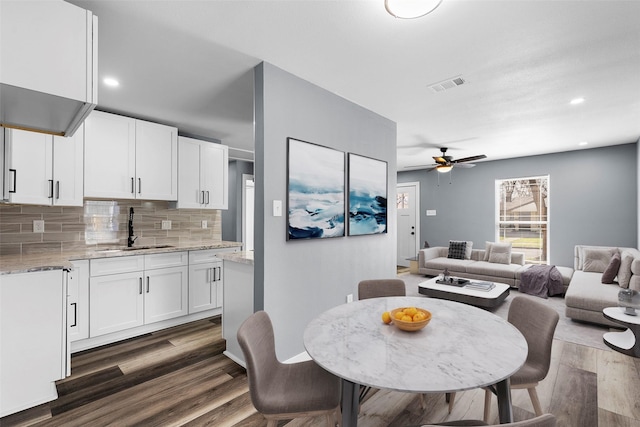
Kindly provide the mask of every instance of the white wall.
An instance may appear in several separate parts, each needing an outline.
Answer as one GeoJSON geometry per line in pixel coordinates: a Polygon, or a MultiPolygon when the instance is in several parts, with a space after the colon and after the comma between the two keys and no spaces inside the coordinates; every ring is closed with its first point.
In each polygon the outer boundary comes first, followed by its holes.
{"type": "Polygon", "coordinates": [[[396,239],[396,215],[395,202],[388,205],[388,232],[382,235],[360,236],[323,239],[287,241],[286,215],[279,217],[272,216],[272,200],[281,200],[286,207],[287,187],[287,136],[348,152],[388,161],[388,195],[391,200],[395,199],[396,175],[396,124],[391,121],[267,63],[262,63],[255,70],[256,129],[255,176],[256,182],[255,261],[254,308],[266,310],[273,321],[279,359],[284,360],[304,351],[302,336],[308,322],[325,310],[345,302],[346,294],[353,294],[357,299],[357,284],[362,278],[395,277],[396,239]]]}

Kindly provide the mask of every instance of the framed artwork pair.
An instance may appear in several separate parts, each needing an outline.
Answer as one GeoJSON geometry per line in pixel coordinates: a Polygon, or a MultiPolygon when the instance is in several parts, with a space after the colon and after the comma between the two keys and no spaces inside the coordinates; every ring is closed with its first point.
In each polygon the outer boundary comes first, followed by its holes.
{"type": "Polygon", "coordinates": [[[312,143],[288,137],[287,202],[287,240],[312,239],[387,233],[387,162],[348,152],[346,163],[344,152],[312,143]]]}

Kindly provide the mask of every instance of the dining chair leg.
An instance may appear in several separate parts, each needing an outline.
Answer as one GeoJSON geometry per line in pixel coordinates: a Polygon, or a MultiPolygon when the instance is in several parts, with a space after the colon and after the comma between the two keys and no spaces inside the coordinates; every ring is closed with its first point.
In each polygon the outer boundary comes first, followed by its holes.
{"type": "Polygon", "coordinates": [[[456,394],[455,392],[451,393],[447,393],[446,395],[448,398],[448,413],[451,414],[454,405],[456,394]]]}
{"type": "Polygon", "coordinates": [[[540,402],[537,393],[535,386],[527,389],[535,412],[536,416],[539,416],[543,414],[540,402]]]}
{"type": "Polygon", "coordinates": [[[491,409],[491,398],[493,393],[488,389],[485,389],[484,413],[484,417],[483,419],[485,423],[488,423],[489,421],[491,409]]]}

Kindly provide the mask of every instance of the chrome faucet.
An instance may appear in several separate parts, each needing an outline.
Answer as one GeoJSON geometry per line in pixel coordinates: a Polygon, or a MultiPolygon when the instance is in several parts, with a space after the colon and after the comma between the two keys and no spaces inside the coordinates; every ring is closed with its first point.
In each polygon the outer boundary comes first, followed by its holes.
{"type": "Polygon", "coordinates": [[[132,247],[134,242],[137,238],[137,236],[134,236],[133,221],[133,217],[134,211],[133,207],[130,207],[129,211],[128,228],[128,232],[127,247],[132,247]]]}

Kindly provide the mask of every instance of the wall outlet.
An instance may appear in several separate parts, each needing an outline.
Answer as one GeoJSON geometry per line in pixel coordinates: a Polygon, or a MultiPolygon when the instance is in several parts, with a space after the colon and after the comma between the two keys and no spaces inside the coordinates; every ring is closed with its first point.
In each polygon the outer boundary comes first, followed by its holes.
{"type": "Polygon", "coordinates": [[[33,232],[36,233],[44,233],[44,220],[33,220],[33,232]]]}
{"type": "Polygon", "coordinates": [[[201,227],[202,229],[206,229],[208,226],[207,220],[202,220],[201,223],[201,227]]]}
{"type": "Polygon", "coordinates": [[[162,220],[162,224],[161,226],[162,230],[169,230],[172,228],[171,225],[171,220],[162,220]]]}
{"type": "Polygon", "coordinates": [[[346,297],[346,302],[349,303],[353,302],[353,294],[348,294],[346,297]]]}

